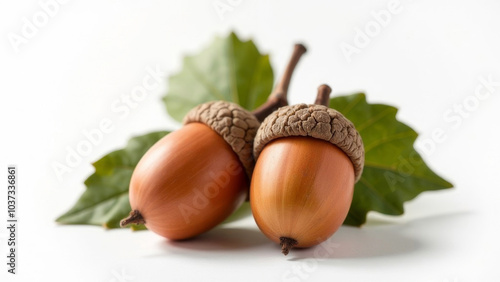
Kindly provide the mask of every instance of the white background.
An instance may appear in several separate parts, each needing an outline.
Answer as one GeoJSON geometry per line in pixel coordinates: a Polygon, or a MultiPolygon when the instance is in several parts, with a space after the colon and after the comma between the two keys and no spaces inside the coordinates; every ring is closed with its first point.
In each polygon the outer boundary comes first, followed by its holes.
{"type": "MultiPolygon", "coordinates": [[[[0,125],[0,179],[6,179],[6,165],[17,164],[19,173],[19,229],[18,276],[6,275],[6,228],[0,228],[1,259],[0,264],[1,281],[300,281],[500,281],[500,223],[499,157],[500,87],[497,83],[487,98],[473,100],[482,77],[500,81],[500,1],[401,1],[402,10],[348,61],[340,49],[342,42],[353,45],[357,27],[363,31],[374,19],[373,14],[387,8],[387,1],[232,1],[232,9],[219,17],[212,4],[227,1],[109,1],[73,1],[69,0],[34,35],[16,48],[8,38],[14,33],[21,36],[25,17],[33,23],[33,16],[43,10],[38,1],[2,1],[0,8],[0,125]],[[93,171],[90,163],[111,151],[123,147],[130,137],[153,131],[179,127],[167,115],[160,100],[168,87],[166,80],[124,118],[111,110],[111,105],[143,82],[147,67],[159,66],[167,76],[180,68],[182,55],[194,53],[210,43],[215,34],[225,36],[232,30],[244,39],[254,39],[261,51],[270,54],[276,76],[281,74],[294,42],[303,42],[309,47],[295,74],[289,93],[291,103],[312,102],[317,86],[322,83],[331,84],[335,95],[366,91],[369,101],[395,105],[400,109],[398,118],[420,132],[418,145],[433,143],[433,150],[419,150],[431,167],[456,186],[452,190],[425,193],[405,206],[406,214],[401,217],[386,217],[370,214],[368,224],[361,228],[342,227],[328,242],[334,246],[334,253],[324,260],[314,260],[315,248],[291,252],[288,257],[282,256],[278,248],[261,234],[251,218],[212,231],[196,240],[181,243],[168,241],[151,232],[108,231],[92,226],[58,226],[53,220],[71,207],[84,190],[83,182],[93,171]],[[84,138],[83,131],[94,129],[104,117],[113,120],[114,129],[73,169],[59,181],[51,166],[55,162],[64,162],[68,146],[73,148],[84,138]],[[463,117],[453,112],[455,105],[470,103],[463,117]],[[448,122],[442,117],[450,110],[462,123],[448,122]],[[434,130],[445,132],[444,140],[431,141],[434,130]]],[[[3,221],[6,215],[6,181],[2,181],[0,215],[3,221]]]]}

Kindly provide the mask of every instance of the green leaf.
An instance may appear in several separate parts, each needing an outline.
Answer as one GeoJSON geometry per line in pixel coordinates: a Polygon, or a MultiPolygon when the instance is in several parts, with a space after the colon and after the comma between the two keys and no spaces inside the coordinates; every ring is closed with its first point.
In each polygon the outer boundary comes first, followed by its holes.
{"type": "Polygon", "coordinates": [[[413,144],[418,134],[408,126],[396,119],[397,109],[391,106],[379,104],[368,104],[364,94],[355,94],[347,96],[335,97],[330,100],[330,107],[336,109],[353,122],[361,135],[365,146],[365,166],[361,179],[355,186],[353,201],[344,224],[358,226],[364,224],[368,211],[375,211],[390,215],[400,215],[404,213],[403,203],[414,198],[424,191],[439,190],[453,187],[450,183],[440,177],[427,166],[421,157],[414,149],[413,144]]]}
{"type": "MultiPolygon", "coordinates": [[[[118,228],[120,220],[126,217],[131,210],[128,193],[130,179],[133,171],[138,162],[148,149],[160,139],[170,132],[162,131],[160,132],[155,132],[132,138],[128,143],[124,149],[115,151],[108,154],[93,164],[95,171],[85,182],[87,188],[73,207],[63,215],[56,219],[57,222],[64,224],[78,224],[99,225],[109,228],[118,228]]],[[[134,226],[133,230],[140,230],[145,229],[145,226],[134,226]]]]}
{"type": "Polygon", "coordinates": [[[252,215],[251,210],[250,203],[247,201],[246,201],[232,214],[226,219],[224,221],[222,224],[230,223],[241,219],[246,218],[252,215]]]}
{"type": "Polygon", "coordinates": [[[265,102],[273,87],[273,74],[268,55],[262,55],[252,41],[242,41],[232,32],[227,38],[216,38],[208,48],[202,50],[199,54],[185,57],[181,71],[169,77],[168,92],[163,99],[169,115],[180,122],[188,111],[198,105],[213,100],[224,100],[236,103],[249,110],[253,110],[265,102]]]}

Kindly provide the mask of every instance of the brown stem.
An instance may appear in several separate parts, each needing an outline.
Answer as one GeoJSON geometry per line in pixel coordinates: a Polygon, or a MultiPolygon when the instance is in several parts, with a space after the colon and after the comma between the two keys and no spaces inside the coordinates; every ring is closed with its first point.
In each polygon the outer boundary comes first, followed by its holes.
{"type": "Polygon", "coordinates": [[[314,104],[327,106],[328,107],[329,106],[330,94],[332,91],[332,90],[328,85],[324,84],[323,84],[318,87],[318,89],[317,96],[315,101],[314,104]]]}
{"type": "Polygon", "coordinates": [[[282,253],[286,256],[292,248],[298,244],[298,242],[294,239],[286,237],[280,237],[280,245],[282,249],[282,253]]]}
{"type": "Polygon", "coordinates": [[[145,220],[144,219],[138,210],[134,210],[130,212],[129,216],[121,221],[120,224],[121,227],[124,227],[132,223],[139,224],[145,224],[145,220]]]}
{"type": "Polygon", "coordinates": [[[283,75],[266,102],[258,108],[252,112],[256,117],[261,122],[270,114],[279,108],[288,105],[287,94],[292,75],[297,64],[303,54],[307,51],[304,45],[300,44],[295,44],[293,52],[289,62],[283,75]]]}

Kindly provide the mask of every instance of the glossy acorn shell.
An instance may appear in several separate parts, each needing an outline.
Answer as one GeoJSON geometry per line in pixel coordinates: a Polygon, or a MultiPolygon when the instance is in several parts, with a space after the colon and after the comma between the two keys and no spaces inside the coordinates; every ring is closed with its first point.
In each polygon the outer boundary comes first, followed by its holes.
{"type": "Polygon", "coordinates": [[[350,158],[338,147],[328,142],[310,137],[287,137],[273,140],[264,147],[257,161],[252,178],[250,193],[250,201],[254,219],[261,230],[265,235],[276,243],[280,243],[280,237],[293,238],[298,243],[295,247],[308,247],[319,244],[327,239],[341,226],[347,215],[351,204],[355,180],[355,172],[350,158]]]}
{"type": "Polygon", "coordinates": [[[137,165],[132,175],[129,193],[132,210],[138,210],[144,219],[146,227],[150,230],[164,237],[175,240],[186,239],[202,233],[216,226],[229,216],[245,199],[248,187],[248,178],[236,154],[228,143],[218,134],[204,123],[188,123],[180,129],[167,135],[150,148],[137,165]]]}

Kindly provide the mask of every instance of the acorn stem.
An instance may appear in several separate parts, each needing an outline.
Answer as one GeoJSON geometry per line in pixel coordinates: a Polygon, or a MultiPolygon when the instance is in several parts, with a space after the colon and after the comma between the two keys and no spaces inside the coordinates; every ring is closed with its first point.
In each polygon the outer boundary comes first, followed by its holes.
{"type": "Polygon", "coordinates": [[[145,220],[144,219],[138,210],[134,210],[130,212],[129,216],[121,221],[120,224],[121,227],[124,227],[132,223],[139,224],[145,224],[145,220]]]}
{"type": "Polygon", "coordinates": [[[294,239],[286,237],[280,237],[280,245],[282,249],[282,253],[286,256],[293,247],[299,243],[294,239]]]}
{"type": "Polygon", "coordinates": [[[323,84],[318,87],[318,89],[317,96],[315,101],[314,104],[321,105],[325,105],[323,106],[329,107],[330,94],[332,91],[332,89],[328,86],[329,85],[323,84]]]}
{"type": "Polygon", "coordinates": [[[287,66],[283,75],[271,94],[269,96],[267,101],[255,110],[252,112],[256,117],[261,122],[270,114],[279,108],[288,105],[287,94],[292,75],[297,64],[301,57],[307,50],[304,45],[300,44],[295,44],[294,50],[287,66]]]}

